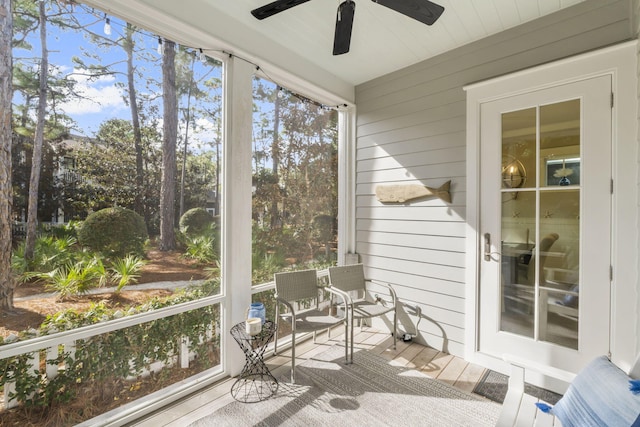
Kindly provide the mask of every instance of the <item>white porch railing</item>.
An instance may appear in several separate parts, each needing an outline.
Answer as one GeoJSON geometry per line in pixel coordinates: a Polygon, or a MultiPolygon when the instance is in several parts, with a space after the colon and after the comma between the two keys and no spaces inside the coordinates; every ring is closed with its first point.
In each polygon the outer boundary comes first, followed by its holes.
{"type": "MultiPolygon", "coordinates": [[[[74,357],[76,342],[112,332],[194,310],[218,304],[222,306],[228,297],[224,295],[217,295],[137,314],[52,334],[0,346],[0,360],[25,355],[29,356],[30,371],[40,371],[40,353],[44,351],[47,359],[54,359],[58,356],[60,347],[72,358],[74,357]]],[[[188,368],[192,354],[188,353],[189,343],[187,337],[174,337],[180,340],[180,350],[178,355],[168,355],[174,363],[179,361],[181,368],[188,368]]],[[[5,382],[4,391],[4,401],[0,408],[8,409],[17,406],[18,402],[14,399],[8,399],[15,390],[15,382],[5,382]]],[[[47,364],[43,374],[49,380],[55,378],[64,365],[47,364]]],[[[275,283],[272,281],[251,287],[253,295],[275,289],[275,283]]],[[[318,276],[320,283],[326,284],[328,280],[328,270],[318,270],[318,276]]],[[[164,363],[154,363],[148,370],[159,370],[166,366],[164,363]]],[[[223,324],[224,315],[220,317],[220,327],[224,330],[229,328],[223,324]]],[[[217,331],[208,331],[207,336],[201,339],[212,338],[217,331]]],[[[224,351],[222,341],[220,352],[224,351]]]]}
{"type": "MultiPolygon", "coordinates": [[[[40,371],[40,353],[44,351],[47,359],[57,359],[61,346],[69,357],[74,358],[76,342],[112,332],[194,310],[222,303],[226,300],[224,295],[201,298],[200,299],[154,310],[65,331],[0,346],[0,360],[25,355],[29,356],[28,362],[31,367],[30,371],[40,371]]],[[[185,368],[189,367],[188,339],[184,337],[174,337],[180,341],[180,350],[178,355],[167,355],[169,360],[175,361],[180,360],[181,367],[185,368]]],[[[15,390],[15,382],[5,382],[4,391],[4,408],[8,409],[18,404],[17,400],[8,398],[15,390]]],[[[42,374],[49,380],[55,378],[60,370],[65,368],[64,364],[60,365],[47,363],[45,370],[42,374]]],[[[162,369],[165,364],[151,364],[150,370],[162,369]]],[[[206,333],[212,338],[216,331],[210,330],[206,333]]]]}

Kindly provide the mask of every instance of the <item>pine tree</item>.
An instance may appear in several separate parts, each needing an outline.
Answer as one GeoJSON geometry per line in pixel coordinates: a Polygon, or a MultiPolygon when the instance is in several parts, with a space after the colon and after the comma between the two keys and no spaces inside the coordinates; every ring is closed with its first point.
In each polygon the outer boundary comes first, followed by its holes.
{"type": "Polygon", "coordinates": [[[12,5],[11,0],[0,0],[0,310],[4,312],[13,309],[13,296],[15,285],[11,273],[11,217],[12,203],[11,180],[11,144],[12,140],[11,119],[12,112],[11,105],[13,91],[12,86],[12,46],[13,28],[12,5]]]}

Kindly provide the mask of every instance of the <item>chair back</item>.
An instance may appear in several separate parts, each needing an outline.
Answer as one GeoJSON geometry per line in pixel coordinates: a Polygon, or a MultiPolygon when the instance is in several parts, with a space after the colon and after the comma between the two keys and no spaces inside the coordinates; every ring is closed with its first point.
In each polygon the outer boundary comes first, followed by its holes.
{"type": "Polygon", "coordinates": [[[318,298],[318,289],[317,274],[315,269],[297,271],[277,273],[274,276],[276,293],[278,297],[286,301],[295,301],[308,298],[318,298]]]}
{"type": "Polygon", "coordinates": [[[363,265],[361,264],[353,264],[355,265],[338,266],[329,268],[329,275],[331,286],[346,292],[364,290],[365,288],[365,279],[363,265]]]}
{"type": "MultiPolygon", "coordinates": [[[[539,282],[540,286],[545,286],[546,282],[544,274],[544,268],[547,257],[552,245],[558,240],[559,236],[557,233],[550,233],[542,238],[538,246],[535,250],[539,252],[539,267],[538,265],[539,282]]],[[[535,268],[536,270],[535,254],[533,254],[530,261],[527,275],[528,283],[533,286],[535,281],[535,268]]]]}

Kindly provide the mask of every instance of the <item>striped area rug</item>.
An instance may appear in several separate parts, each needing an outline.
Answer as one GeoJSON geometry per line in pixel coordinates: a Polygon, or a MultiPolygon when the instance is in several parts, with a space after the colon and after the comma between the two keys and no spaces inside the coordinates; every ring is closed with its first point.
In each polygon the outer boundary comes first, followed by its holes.
{"type": "Polygon", "coordinates": [[[248,403],[233,402],[192,424],[193,427],[220,426],[392,426],[494,426],[501,408],[499,404],[469,393],[464,392],[409,368],[397,366],[375,354],[363,350],[354,355],[355,362],[350,365],[344,365],[344,347],[337,345],[296,367],[296,384],[290,384],[288,372],[279,377],[279,388],[275,396],[262,402],[248,403]]]}

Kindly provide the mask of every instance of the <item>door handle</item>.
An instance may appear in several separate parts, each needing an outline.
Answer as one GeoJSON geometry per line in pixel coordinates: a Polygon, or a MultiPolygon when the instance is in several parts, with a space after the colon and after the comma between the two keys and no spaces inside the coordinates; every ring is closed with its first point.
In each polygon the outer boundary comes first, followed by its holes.
{"type": "Polygon", "coordinates": [[[490,233],[484,233],[484,260],[486,261],[490,261],[491,259],[491,238],[490,233]]]}

